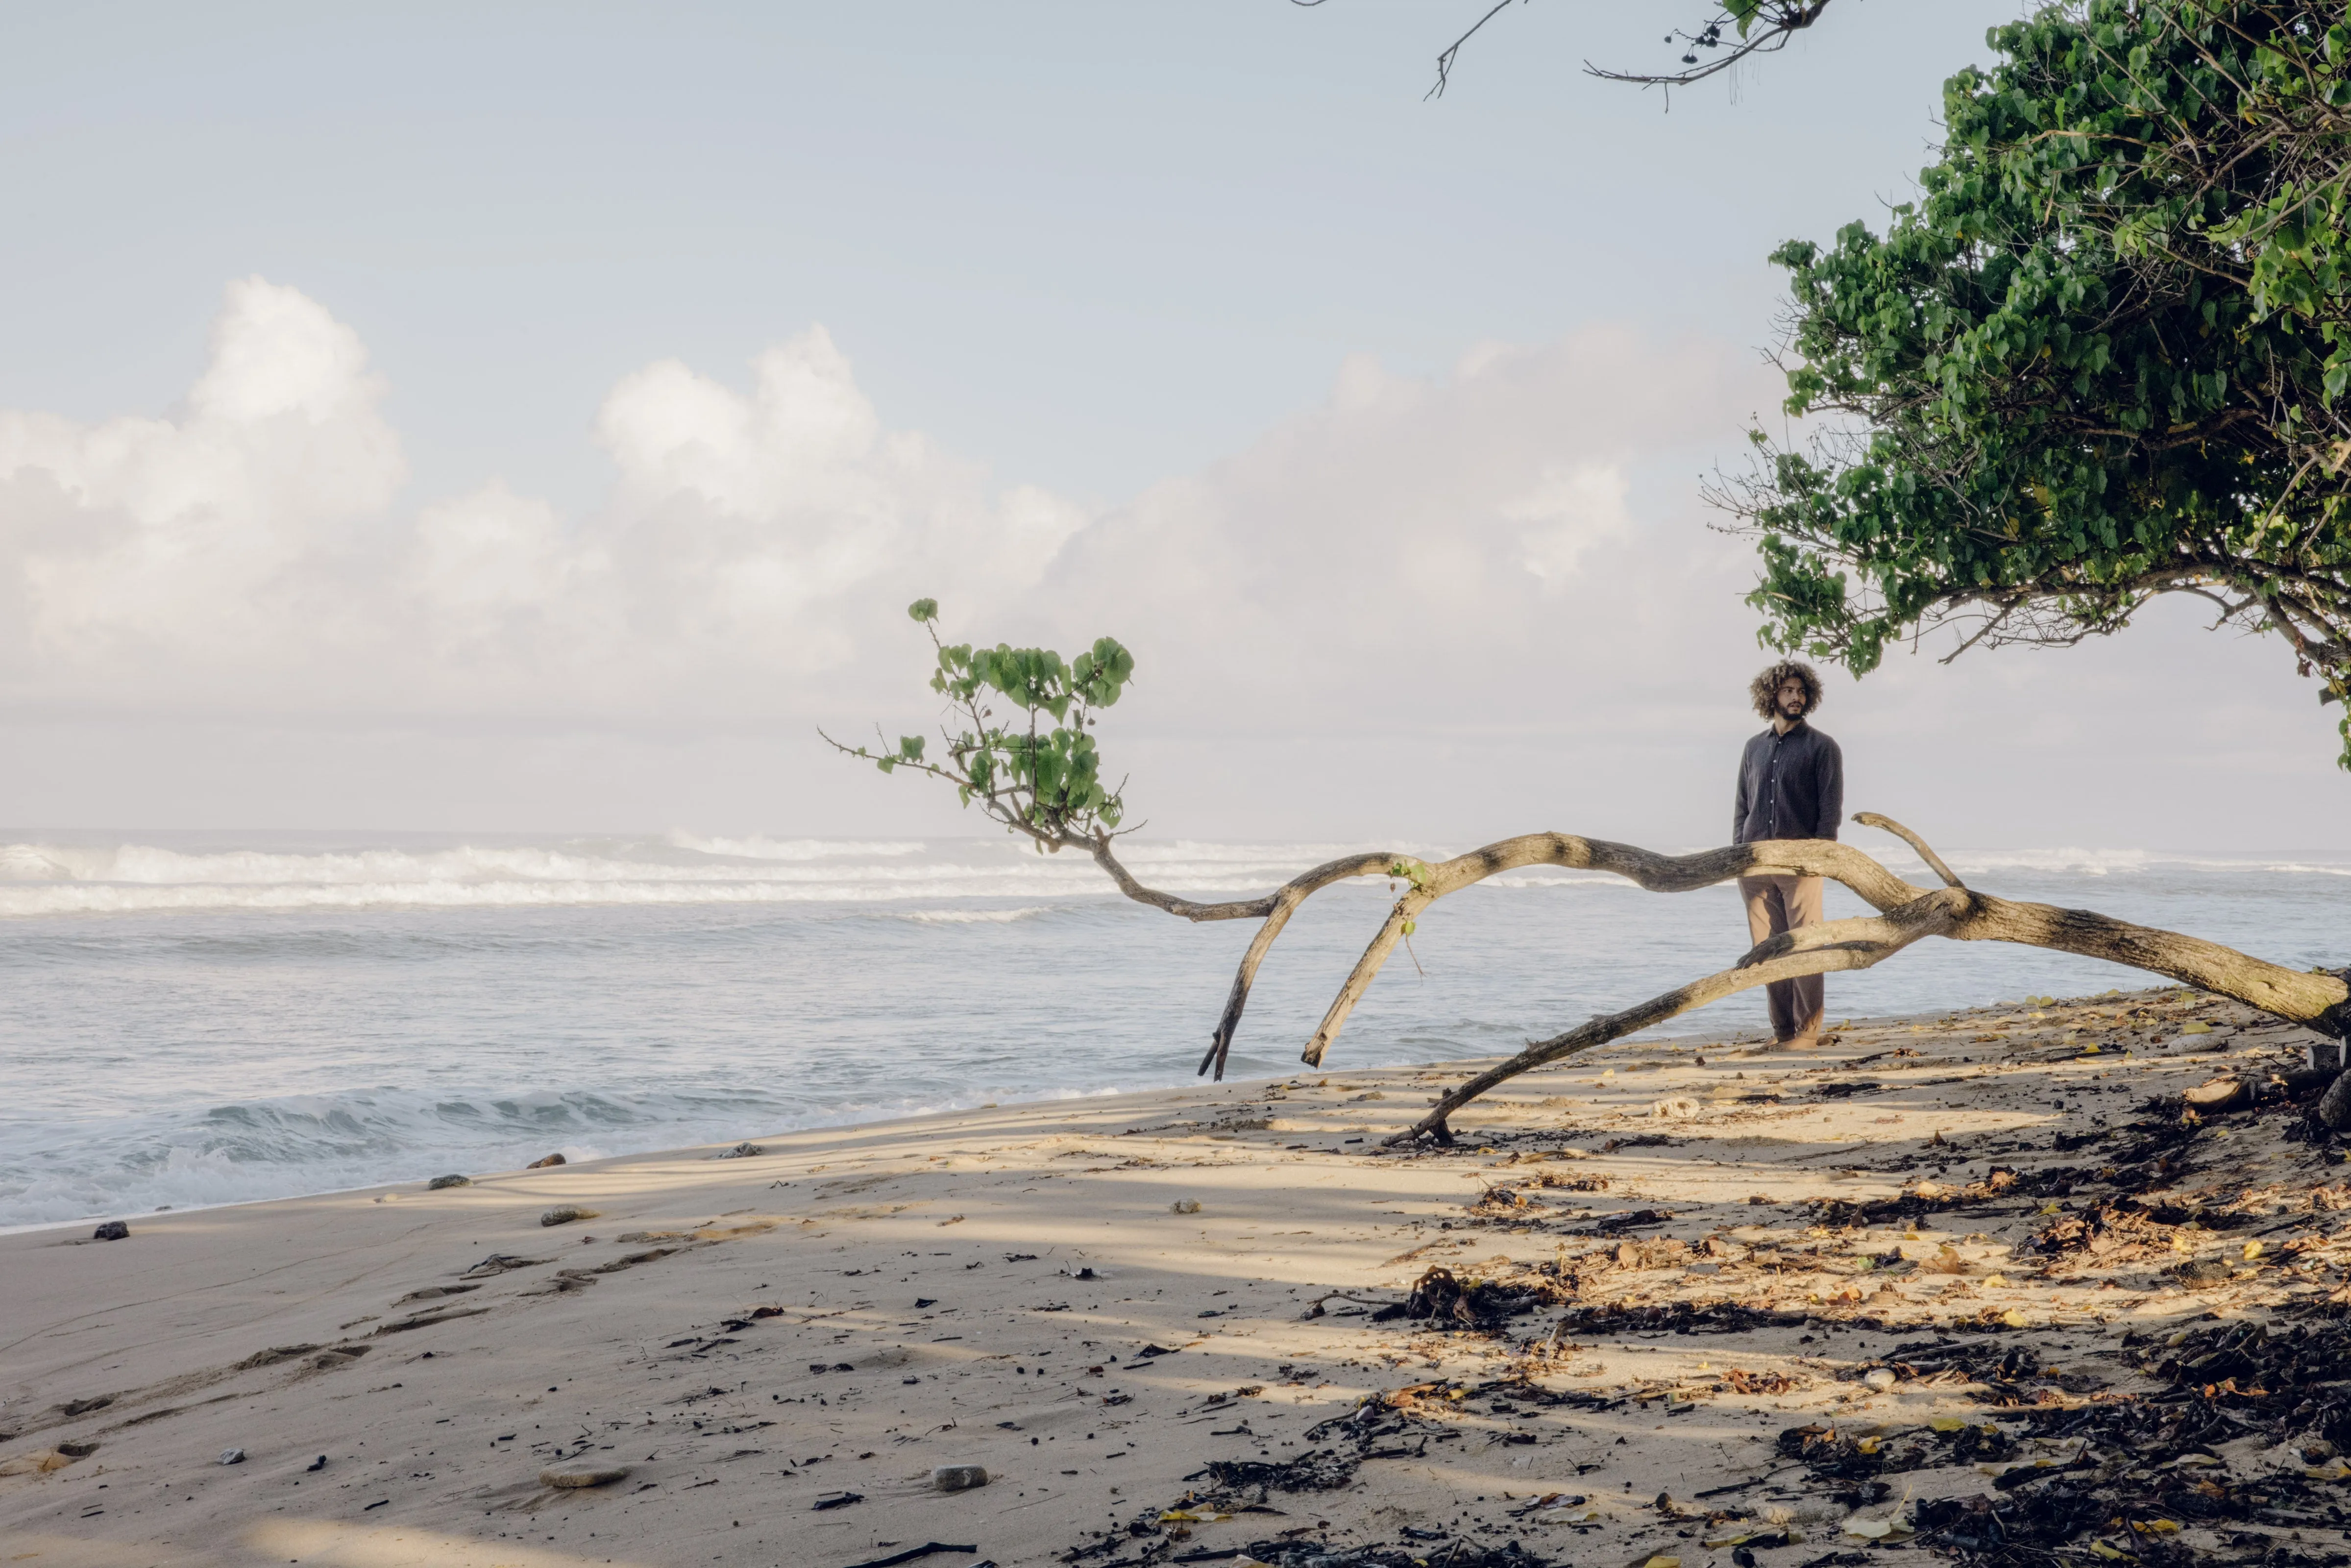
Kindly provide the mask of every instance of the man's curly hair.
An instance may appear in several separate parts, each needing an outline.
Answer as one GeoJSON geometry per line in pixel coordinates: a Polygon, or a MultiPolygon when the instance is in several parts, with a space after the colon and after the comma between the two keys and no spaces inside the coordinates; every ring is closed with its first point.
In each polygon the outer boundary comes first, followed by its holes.
{"type": "Polygon", "coordinates": [[[1782,660],[1763,670],[1750,684],[1750,697],[1755,712],[1763,718],[1771,719],[1777,716],[1776,698],[1780,686],[1792,678],[1801,682],[1806,695],[1805,714],[1809,715],[1820,706],[1823,695],[1823,683],[1813,667],[1801,662],[1782,660]]]}

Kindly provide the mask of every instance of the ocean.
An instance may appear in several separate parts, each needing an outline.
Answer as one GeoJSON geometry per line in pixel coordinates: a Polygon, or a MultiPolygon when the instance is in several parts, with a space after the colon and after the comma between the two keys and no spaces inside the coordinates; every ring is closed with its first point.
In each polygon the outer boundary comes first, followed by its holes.
{"type": "MultiPolygon", "coordinates": [[[[1254,922],[1196,925],[1123,901],[1084,858],[1040,856],[1008,840],[838,841],[754,837],[0,832],[0,1229],[56,1224],[512,1167],[554,1151],[580,1159],[977,1104],[1139,1090],[1190,1081],[1254,922]]],[[[1496,1054],[1721,967],[1747,946],[1734,890],[1651,895],[1604,875],[1534,870],[1498,878],[1436,905],[1355,1012],[1327,1068],[1496,1054]]],[[[1976,886],[2198,934],[2293,967],[2351,962],[2351,857],[2062,849],[1944,852],[1976,886]]],[[[2132,971],[2027,949],[1928,941],[1864,974],[1829,979],[1831,1018],[1926,1013],[2035,994],[2078,995],[2155,982],[2132,971]]],[[[1379,923],[1389,893],[1374,881],[1331,889],[1307,905],[1267,961],[1228,1071],[1238,1079],[1289,1073],[1334,988],[1379,923]]],[[[1146,883],[1195,895],[1245,895],[1357,844],[1129,841],[1124,858],[1146,883]]],[[[1719,1037],[1761,1027],[1762,1000],[1753,992],[1676,1021],[1667,1033],[1719,1037]]],[[[1913,881],[1931,882],[1911,856],[1862,844],[1913,881]]],[[[1866,911],[1833,886],[1831,916],[1866,911]]],[[[1395,845],[1432,858],[1464,846],[1395,845]]]]}

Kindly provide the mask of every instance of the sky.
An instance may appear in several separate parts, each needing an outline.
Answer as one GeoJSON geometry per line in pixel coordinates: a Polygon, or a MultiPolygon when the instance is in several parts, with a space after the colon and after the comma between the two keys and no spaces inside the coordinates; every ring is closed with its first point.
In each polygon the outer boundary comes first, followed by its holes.
{"type": "MultiPolygon", "coordinates": [[[[1666,99],[1583,75],[1583,61],[1660,67],[1695,5],[1528,0],[1494,18],[1432,100],[1433,56],[1487,8],[1482,0],[1207,0],[1122,5],[910,3],[879,5],[112,5],[20,11],[0,71],[0,825],[27,831],[150,828],[914,834],[978,831],[935,791],[836,758],[815,733],[928,727],[928,644],[902,607],[935,595],[954,638],[1132,645],[1139,675],[1102,738],[1154,836],[1461,842],[1546,828],[1676,848],[1721,842],[1753,670],[1752,558],[1698,495],[1777,403],[1778,243],[1882,217],[1933,154],[1938,89],[2015,1],[1855,4],[1769,62],[1666,99]]],[[[1834,673],[1820,722],[1846,749],[1850,799],[1953,845],[2337,850],[2351,846],[2351,777],[2333,768],[2333,727],[2281,649],[2162,606],[2117,640],[2062,653],[1902,654],[1861,684],[1834,673]]]]}

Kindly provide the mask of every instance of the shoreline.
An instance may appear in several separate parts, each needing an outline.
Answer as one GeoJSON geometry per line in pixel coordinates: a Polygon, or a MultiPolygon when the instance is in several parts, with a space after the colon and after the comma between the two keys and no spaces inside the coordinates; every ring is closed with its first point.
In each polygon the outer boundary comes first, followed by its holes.
{"type": "MultiPolygon", "coordinates": [[[[193,1215],[305,1200],[403,1190],[433,1178],[426,1176],[408,1176],[261,1197],[237,1198],[144,1210],[95,1210],[70,1218],[0,1226],[0,1238],[77,1229],[118,1219],[129,1223],[166,1214],[193,1215]]],[[[990,1110],[1047,1107],[1069,1103],[1214,1089],[1218,1084],[1196,1075],[1194,1079],[1152,1088],[1063,1090],[1027,1099],[1010,1099],[885,1118],[813,1122],[747,1136],[775,1140],[806,1133],[910,1125],[938,1117],[973,1114],[990,1110]]],[[[1728,1044],[1742,1047],[1761,1043],[1768,1036],[1753,1026],[1740,1030],[1629,1036],[1619,1044],[1668,1046],[1728,1044]]],[[[1844,1020],[1838,1027],[1897,1028],[1927,1020],[2022,1005],[2007,1000],[1968,1009],[1930,1010],[1876,1019],[1844,1020]]],[[[1450,1072],[1463,1078],[1500,1057],[1449,1059],[1382,1065],[1376,1071],[1450,1072]]],[[[684,1144],[613,1154],[586,1155],[566,1163],[583,1166],[682,1155],[719,1144],[684,1144]]],[[[1227,1079],[1226,1084],[1243,1085],[1275,1082],[1296,1074],[1275,1074],[1269,1078],[1227,1079]]]]}
{"type": "MultiPolygon", "coordinates": [[[[2167,1393],[2126,1334],[2318,1311],[2344,1288],[2351,1233],[2336,1234],[2331,1153],[2298,1140],[2288,1069],[2304,1034],[2216,999],[2171,989],[1853,1023],[1814,1053],[1713,1036],[1624,1041],[1518,1080],[1455,1116],[1456,1147],[1379,1151],[1466,1063],[1375,1068],[1020,1103],[760,1136],[741,1158],[714,1145],[493,1176],[434,1193],[415,1183],[131,1218],[126,1241],[96,1242],[47,1227],[0,1238],[0,1527],[32,1567],[237,1563],[753,1564],[845,1568],[935,1542],[977,1548],[929,1563],[1406,1563],[1451,1547],[1455,1564],[1729,1559],[1794,1564],[1825,1551],[1950,1533],[1938,1500],[1993,1495],[1980,1464],[2073,1463],[2043,1427],[2167,1393]],[[2261,1080],[2246,1108],[2181,1123],[2173,1095],[2224,1069],[2261,1080]],[[980,1464],[989,1482],[956,1494],[934,1488],[935,1467],[980,1464]],[[600,1485],[545,1484],[623,1468],[600,1485]]],[[[2233,1548],[2175,1509],[2179,1542],[2227,1562],[2233,1548]]],[[[2268,1442],[2218,1462],[2265,1475],[2283,1463],[2268,1442]]]]}

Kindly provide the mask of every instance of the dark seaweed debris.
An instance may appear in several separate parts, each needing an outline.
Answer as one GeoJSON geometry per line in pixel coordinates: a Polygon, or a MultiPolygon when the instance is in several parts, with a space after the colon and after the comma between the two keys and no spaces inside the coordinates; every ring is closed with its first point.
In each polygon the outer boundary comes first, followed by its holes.
{"type": "Polygon", "coordinates": [[[1634,1305],[1608,1302],[1571,1309],[1561,1317],[1563,1333],[1673,1333],[1679,1334],[1738,1334],[1766,1328],[1800,1326],[1807,1321],[1806,1312],[1759,1308],[1729,1301],[1699,1303],[1681,1301],[1666,1303],[1634,1305]]]}
{"type": "MultiPolygon", "coordinates": [[[[1457,1429],[1423,1415],[1423,1407],[1437,1401],[1448,1407],[1471,1393],[1446,1381],[1415,1385],[1367,1398],[1349,1412],[1319,1423],[1305,1432],[1304,1441],[1325,1445],[1283,1460],[1212,1459],[1185,1479],[1197,1484],[1168,1506],[1145,1508],[1124,1523],[1061,1554],[1063,1563],[1092,1563],[1097,1568],[1183,1561],[1176,1547],[1187,1535],[1179,1520],[1172,1530],[1163,1514],[1196,1508],[1221,1512],[1280,1512],[1268,1500],[1278,1494],[1330,1491],[1348,1486],[1368,1460],[1416,1457],[1431,1437],[1455,1434],[1457,1429]]],[[[1328,1568],[1405,1568],[1430,1556],[1427,1549],[1372,1545],[1336,1549],[1324,1541],[1276,1540],[1250,1544],[1247,1552],[1262,1563],[1301,1565],[1310,1557],[1327,1560],[1328,1568]]],[[[1550,1568],[1549,1560],[1526,1553],[1514,1543],[1503,1548],[1479,1548],[1464,1542],[1450,1563],[1501,1568],[1550,1568]]],[[[1506,1380],[1474,1390],[1520,1396],[1534,1385],[1506,1380]]]]}
{"type": "Polygon", "coordinates": [[[1554,1286],[1477,1281],[1464,1281],[1442,1266],[1432,1266],[1416,1281],[1405,1302],[1387,1304],[1371,1315],[1374,1322],[1387,1322],[1401,1318],[1427,1321],[1435,1328],[1491,1332],[1512,1317],[1529,1312],[1559,1295],[1554,1286]]]}
{"type": "Polygon", "coordinates": [[[1337,1548],[1322,1542],[1271,1540],[1250,1542],[1244,1550],[1248,1556],[1280,1568],[1412,1568],[1441,1563],[1447,1568],[1551,1568],[1555,1560],[1531,1553],[1514,1539],[1498,1547],[1482,1547],[1456,1536],[1450,1548],[1420,1543],[1337,1548]]]}
{"type": "MultiPolygon", "coordinates": [[[[2005,1465],[1981,1494],[1922,1500],[1911,1518],[1918,1545],[1989,1568],[2039,1568],[2081,1559],[2085,1537],[2144,1568],[2187,1568],[2188,1563],[2270,1568],[2351,1564],[2351,1552],[2281,1538],[2274,1531],[2341,1532],[2350,1521],[2340,1480],[2306,1474],[2302,1464],[2333,1460],[2351,1447],[2351,1324],[2325,1317],[2283,1328],[2241,1320],[2129,1340],[2146,1374],[2167,1386],[2156,1395],[2080,1403],[2029,1403],[1950,1433],[1917,1429],[1866,1440],[1816,1424],[1782,1432],[1778,1448],[1822,1485],[1877,1490],[1901,1471],[1975,1464],[2005,1465]],[[2284,1461],[2240,1471],[2220,1450],[2247,1441],[2289,1450],[2284,1461]]],[[[1912,1373],[1934,1364],[2000,1386],[2051,1377],[2021,1345],[1987,1361],[1992,1349],[1932,1341],[1896,1351],[1893,1364],[1912,1373]]]]}

